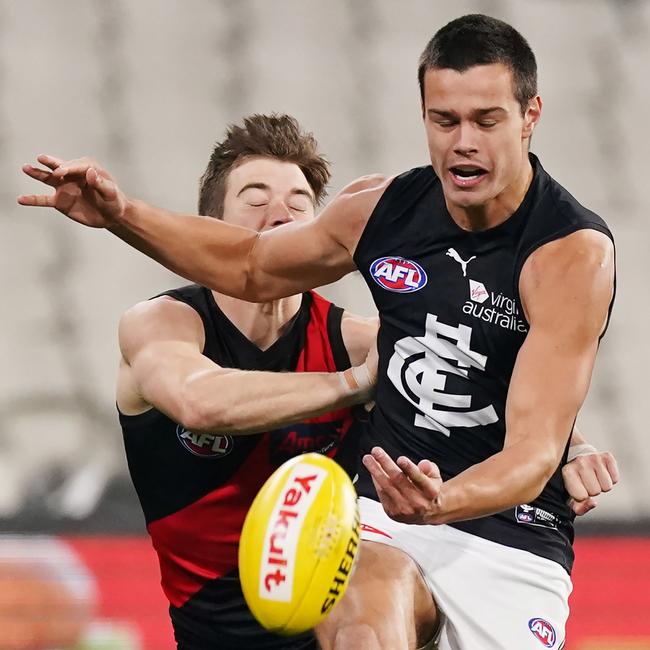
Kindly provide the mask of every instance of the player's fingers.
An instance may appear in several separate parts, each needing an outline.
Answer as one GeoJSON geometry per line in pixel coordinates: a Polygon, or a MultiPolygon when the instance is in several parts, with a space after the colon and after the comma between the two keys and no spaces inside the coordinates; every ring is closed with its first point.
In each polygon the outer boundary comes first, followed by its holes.
{"type": "Polygon", "coordinates": [[[85,175],[89,168],[95,166],[93,161],[88,158],[81,158],[63,162],[52,172],[58,178],[63,178],[64,176],[85,175]]]}
{"type": "Polygon", "coordinates": [[[596,477],[599,483],[601,491],[606,492],[610,491],[613,487],[614,484],[611,476],[604,462],[598,462],[595,467],[594,472],[595,470],[596,477]]]}
{"type": "Polygon", "coordinates": [[[63,160],[47,154],[41,154],[37,156],[37,161],[50,169],[50,170],[54,170],[58,168],[63,162],[63,160]]]}
{"type": "Polygon", "coordinates": [[[582,501],[578,501],[574,499],[569,499],[569,505],[573,511],[577,516],[581,516],[586,514],[597,506],[597,502],[592,496],[582,501]]]}
{"type": "Polygon", "coordinates": [[[441,476],[440,471],[437,465],[431,461],[426,459],[422,459],[418,464],[419,469],[430,478],[437,479],[441,480],[441,476]]]}
{"type": "Polygon", "coordinates": [[[34,179],[49,185],[54,186],[57,184],[52,177],[52,172],[48,170],[44,170],[27,163],[22,166],[22,170],[25,174],[34,179]]]}
{"type": "Polygon", "coordinates": [[[405,456],[402,456],[397,459],[397,463],[400,468],[415,486],[419,489],[422,494],[428,498],[433,499],[437,497],[439,492],[439,486],[415,464],[405,456]]]}
{"type": "Polygon", "coordinates": [[[369,472],[376,486],[378,485],[382,488],[387,488],[390,484],[390,480],[381,466],[374,457],[373,455],[367,454],[363,456],[362,461],[364,465],[369,472]]]}
{"type": "Polygon", "coordinates": [[[562,472],[565,488],[571,498],[577,501],[583,501],[589,497],[589,495],[583,483],[576,465],[572,462],[563,467],[562,472]]]}
{"type": "Polygon", "coordinates": [[[26,206],[44,207],[48,207],[55,208],[55,196],[53,195],[49,196],[45,195],[22,195],[17,198],[18,204],[26,206]]]}
{"type": "Polygon", "coordinates": [[[606,468],[609,474],[614,485],[619,482],[620,478],[617,462],[613,455],[609,452],[604,452],[602,455],[606,468]]]}
{"type": "Polygon", "coordinates": [[[102,177],[93,166],[86,170],[86,180],[87,184],[95,189],[100,195],[104,199],[108,201],[115,199],[117,195],[117,189],[114,182],[102,177]]]}
{"type": "Polygon", "coordinates": [[[400,471],[399,476],[395,477],[390,477],[373,455],[365,455],[363,459],[364,466],[368,469],[378,494],[386,512],[393,518],[412,514],[412,508],[409,498],[409,494],[416,493],[416,489],[408,480],[406,476],[400,471]]]}
{"type": "Polygon", "coordinates": [[[392,517],[397,516],[400,512],[400,506],[402,499],[398,490],[392,486],[390,482],[383,472],[379,467],[379,472],[374,472],[369,469],[374,486],[380,501],[387,514],[392,517]]]}
{"type": "Polygon", "coordinates": [[[391,480],[398,481],[404,475],[401,469],[385,451],[380,447],[374,447],[371,452],[372,456],[381,467],[382,469],[391,480]]]}
{"type": "Polygon", "coordinates": [[[579,476],[584,488],[590,497],[596,496],[602,492],[600,481],[599,477],[597,473],[597,468],[595,468],[590,465],[581,466],[579,468],[579,476]]]}

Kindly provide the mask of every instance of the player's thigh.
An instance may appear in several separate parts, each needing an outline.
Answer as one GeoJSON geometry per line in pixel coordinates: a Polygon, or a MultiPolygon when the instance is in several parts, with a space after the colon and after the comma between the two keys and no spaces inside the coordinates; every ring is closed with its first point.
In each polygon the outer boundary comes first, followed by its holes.
{"type": "Polygon", "coordinates": [[[362,541],[357,565],[345,595],[329,616],[318,626],[316,633],[323,650],[339,650],[345,648],[354,648],[360,650],[371,650],[389,648],[397,650],[417,648],[433,636],[436,624],[436,612],[432,596],[413,560],[401,550],[382,543],[362,541]]]}
{"type": "Polygon", "coordinates": [[[562,648],[571,584],[568,574],[559,564],[528,552],[503,546],[445,526],[438,537],[439,561],[429,572],[425,569],[441,611],[441,633],[439,643],[440,650],[511,650],[537,650],[543,647],[562,648]]]}

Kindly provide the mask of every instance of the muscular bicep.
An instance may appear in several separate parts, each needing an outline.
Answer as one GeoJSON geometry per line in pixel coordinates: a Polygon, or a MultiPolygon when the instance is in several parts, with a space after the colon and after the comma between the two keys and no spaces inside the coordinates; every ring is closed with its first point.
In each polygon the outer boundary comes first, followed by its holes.
{"type": "Polygon", "coordinates": [[[548,462],[549,468],[557,467],[577,414],[589,387],[600,336],[606,323],[613,290],[613,248],[609,239],[594,231],[579,231],[560,240],[547,244],[531,255],[523,268],[520,280],[520,292],[530,329],[517,358],[508,394],[506,413],[506,447],[523,442],[532,443],[541,459],[548,462]]]}
{"type": "Polygon", "coordinates": [[[203,355],[204,331],[200,316],[186,304],[164,297],[137,305],[125,313],[120,322],[119,339],[122,355],[118,383],[118,405],[124,413],[133,414],[154,407],[179,422],[183,422],[186,408],[184,389],[189,378],[198,373],[219,369],[219,366],[203,355]]]}

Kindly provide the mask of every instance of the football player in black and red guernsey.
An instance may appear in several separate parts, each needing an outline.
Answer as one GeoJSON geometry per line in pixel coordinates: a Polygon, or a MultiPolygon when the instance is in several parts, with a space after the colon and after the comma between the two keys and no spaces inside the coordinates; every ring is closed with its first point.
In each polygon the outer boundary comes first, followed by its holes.
{"type": "MultiPolygon", "coordinates": [[[[198,650],[218,648],[315,648],[313,634],[288,639],[266,633],[253,619],[244,602],[237,573],[238,541],[244,518],[255,495],[273,470],[288,458],[307,451],[317,451],[334,457],[349,470],[356,459],[350,405],[367,400],[376,369],[376,360],[354,379],[349,366],[363,364],[376,335],[376,321],[350,315],[312,291],[259,304],[234,299],[195,284],[175,289],[132,307],[121,319],[119,335],[122,353],[117,398],[129,467],[160,562],[163,588],[171,605],[170,612],[179,648],[198,650]]],[[[262,232],[289,222],[312,219],[330,174],[311,134],[303,134],[291,117],[256,115],[229,129],[224,141],[216,146],[200,185],[199,212],[262,232]]]]}

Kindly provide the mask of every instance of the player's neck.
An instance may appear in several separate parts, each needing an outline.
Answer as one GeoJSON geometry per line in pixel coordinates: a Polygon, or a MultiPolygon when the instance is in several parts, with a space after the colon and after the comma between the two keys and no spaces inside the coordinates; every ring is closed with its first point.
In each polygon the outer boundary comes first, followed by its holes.
{"type": "Polygon", "coordinates": [[[520,206],[533,179],[533,169],[526,154],[526,161],[515,181],[508,186],[498,195],[484,205],[465,207],[447,203],[449,213],[458,226],[467,231],[479,231],[495,227],[507,220],[520,206]]]}
{"type": "Polygon", "coordinates": [[[265,303],[252,303],[230,297],[213,291],[213,296],[219,307],[226,316],[244,336],[262,350],[269,348],[275,341],[283,335],[300,308],[302,300],[302,294],[296,295],[265,303]]]}

